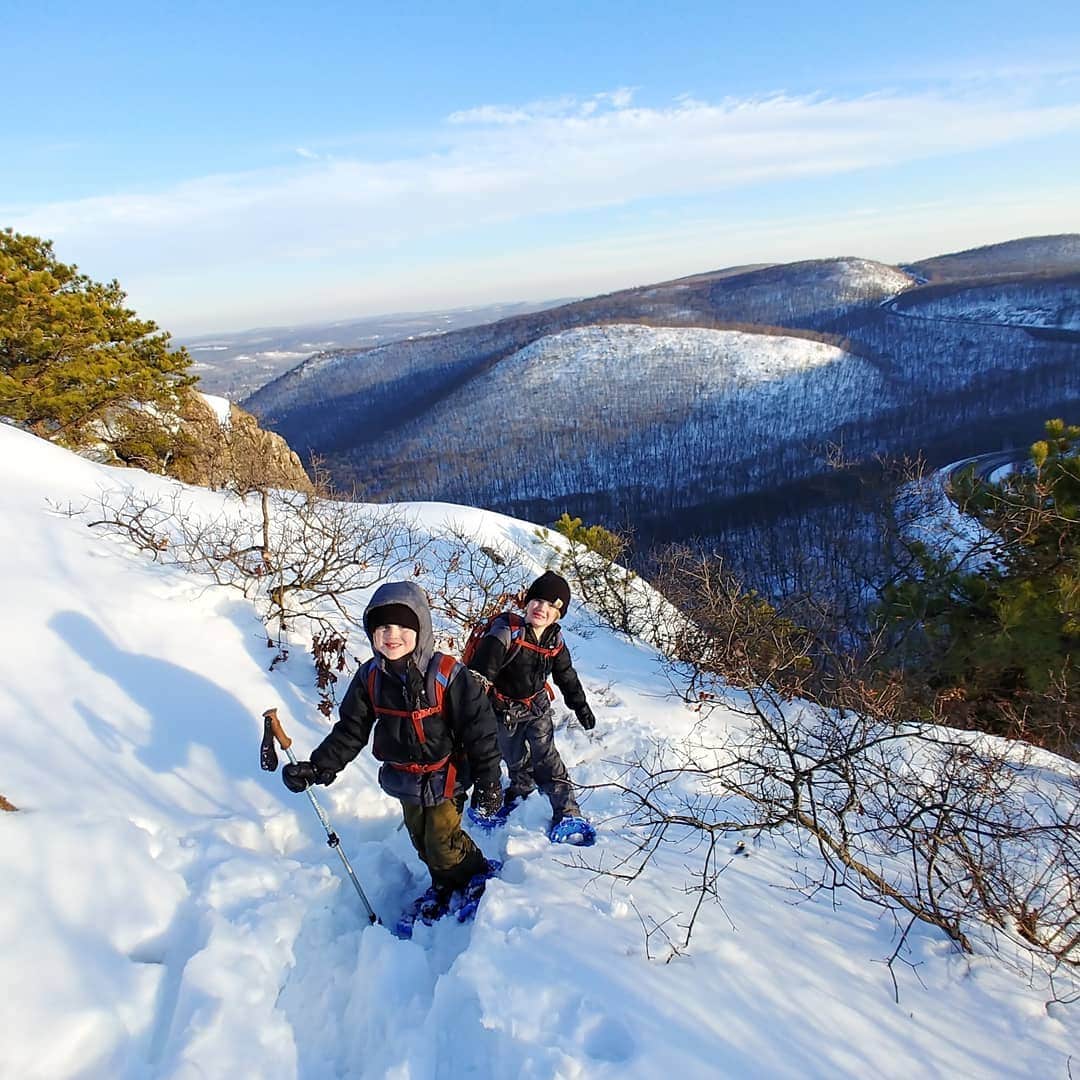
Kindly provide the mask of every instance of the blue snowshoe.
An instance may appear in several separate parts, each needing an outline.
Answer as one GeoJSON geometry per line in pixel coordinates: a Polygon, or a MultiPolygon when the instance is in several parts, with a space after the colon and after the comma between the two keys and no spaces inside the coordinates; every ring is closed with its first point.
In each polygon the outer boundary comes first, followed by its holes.
{"type": "Polygon", "coordinates": [[[411,939],[416,921],[430,926],[452,912],[459,923],[469,922],[474,916],[486,887],[487,880],[501,871],[502,863],[496,860],[486,860],[486,870],[475,874],[464,887],[450,892],[433,885],[414,901],[398,920],[393,929],[394,936],[406,940],[411,939]]]}
{"type": "Polygon", "coordinates": [[[498,874],[503,865],[501,861],[488,859],[486,870],[473,876],[464,888],[454,893],[455,914],[458,922],[463,923],[471,920],[475,915],[489,879],[498,874]]]}
{"type": "Polygon", "coordinates": [[[596,829],[590,822],[582,817],[574,815],[565,815],[553,821],[548,831],[548,836],[552,843],[568,843],[572,845],[585,847],[594,845],[596,838],[596,829]]]}
{"type": "Polygon", "coordinates": [[[431,925],[449,912],[453,894],[442,888],[432,885],[408,907],[398,919],[393,930],[395,936],[406,940],[411,939],[415,922],[419,921],[426,925],[431,925]]]}
{"type": "Polygon", "coordinates": [[[491,832],[504,826],[509,816],[524,800],[524,796],[518,796],[507,799],[494,815],[486,815],[475,809],[470,805],[466,811],[470,821],[486,832],[491,832]]]}

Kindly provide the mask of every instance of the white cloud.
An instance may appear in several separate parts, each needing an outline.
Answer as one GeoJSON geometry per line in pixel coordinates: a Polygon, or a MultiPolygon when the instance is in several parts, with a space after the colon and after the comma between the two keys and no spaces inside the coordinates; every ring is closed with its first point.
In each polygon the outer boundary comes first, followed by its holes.
{"type": "Polygon", "coordinates": [[[201,178],[155,192],[112,194],[27,208],[11,222],[17,229],[54,238],[59,255],[127,282],[133,273],[148,281],[158,271],[201,273],[208,261],[235,262],[238,271],[323,259],[382,259],[406,251],[412,260],[440,234],[456,232],[465,247],[471,233],[504,228],[507,246],[515,247],[513,224],[553,220],[548,215],[669,198],[694,197],[786,179],[880,169],[1080,131],[1080,101],[1035,105],[1014,88],[998,92],[874,94],[850,98],[773,96],[710,102],[684,95],[665,107],[635,105],[632,90],[622,88],[585,99],[564,97],[517,106],[487,105],[454,114],[431,137],[428,149],[392,160],[365,160],[355,153],[326,159],[301,146],[292,166],[201,178]]]}
{"type": "Polygon", "coordinates": [[[495,105],[486,105],[471,109],[454,112],[447,118],[449,123],[457,125],[483,125],[487,124],[498,125],[507,125],[527,122],[530,118],[530,113],[524,109],[495,105]]]}

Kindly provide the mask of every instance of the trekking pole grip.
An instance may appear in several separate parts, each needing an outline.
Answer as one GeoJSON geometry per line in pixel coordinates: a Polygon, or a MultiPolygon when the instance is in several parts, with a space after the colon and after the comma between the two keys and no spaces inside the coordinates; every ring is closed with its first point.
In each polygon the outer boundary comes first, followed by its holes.
{"type": "Polygon", "coordinates": [[[278,717],[276,707],[265,711],[263,715],[265,720],[269,721],[270,727],[274,737],[277,742],[284,751],[288,751],[292,744],[291,738],[287,736],[281,723],[278,717]]]}

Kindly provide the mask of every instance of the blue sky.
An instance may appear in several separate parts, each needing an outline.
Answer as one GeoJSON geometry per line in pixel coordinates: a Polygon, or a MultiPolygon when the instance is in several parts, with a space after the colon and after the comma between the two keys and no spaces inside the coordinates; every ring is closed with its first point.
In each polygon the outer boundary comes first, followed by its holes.
{"type": "Polygon", "coordinates": [[[895,262],[1031,234],[1080,231],[1080,4],[1045,0],[1023,11],[1016,3],[910,2],[900,5],[711,2],[371,3],[54,3],[7,1],[3,28],[6,104],[0,124],[0,224],[54,239],[58,256],[98,278],[118,278],[139,313],[180,334],[489,302],[590,294],[735,264],[852,254],[895,262]]]}

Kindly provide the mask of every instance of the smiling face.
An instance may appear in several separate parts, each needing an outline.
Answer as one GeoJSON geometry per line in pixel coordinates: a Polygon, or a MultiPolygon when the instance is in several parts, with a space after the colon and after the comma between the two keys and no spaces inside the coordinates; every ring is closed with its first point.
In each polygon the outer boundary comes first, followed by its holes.
{"type": "Polygon", "coordinates": [[[416,647],[417,641],[417,633],[411,629],[392,624],[377,626],[372,633],[372,642],[376,651],[389,660],[398,660],[411,654],[416,647]]]}
{"type": "Polygon", "coordinates": [[[540,599],[532,599],[525,605],[525,620],[527,624],[539,633],[555,622],[559,617],[559,610],[547,601],[540,599]]]}

